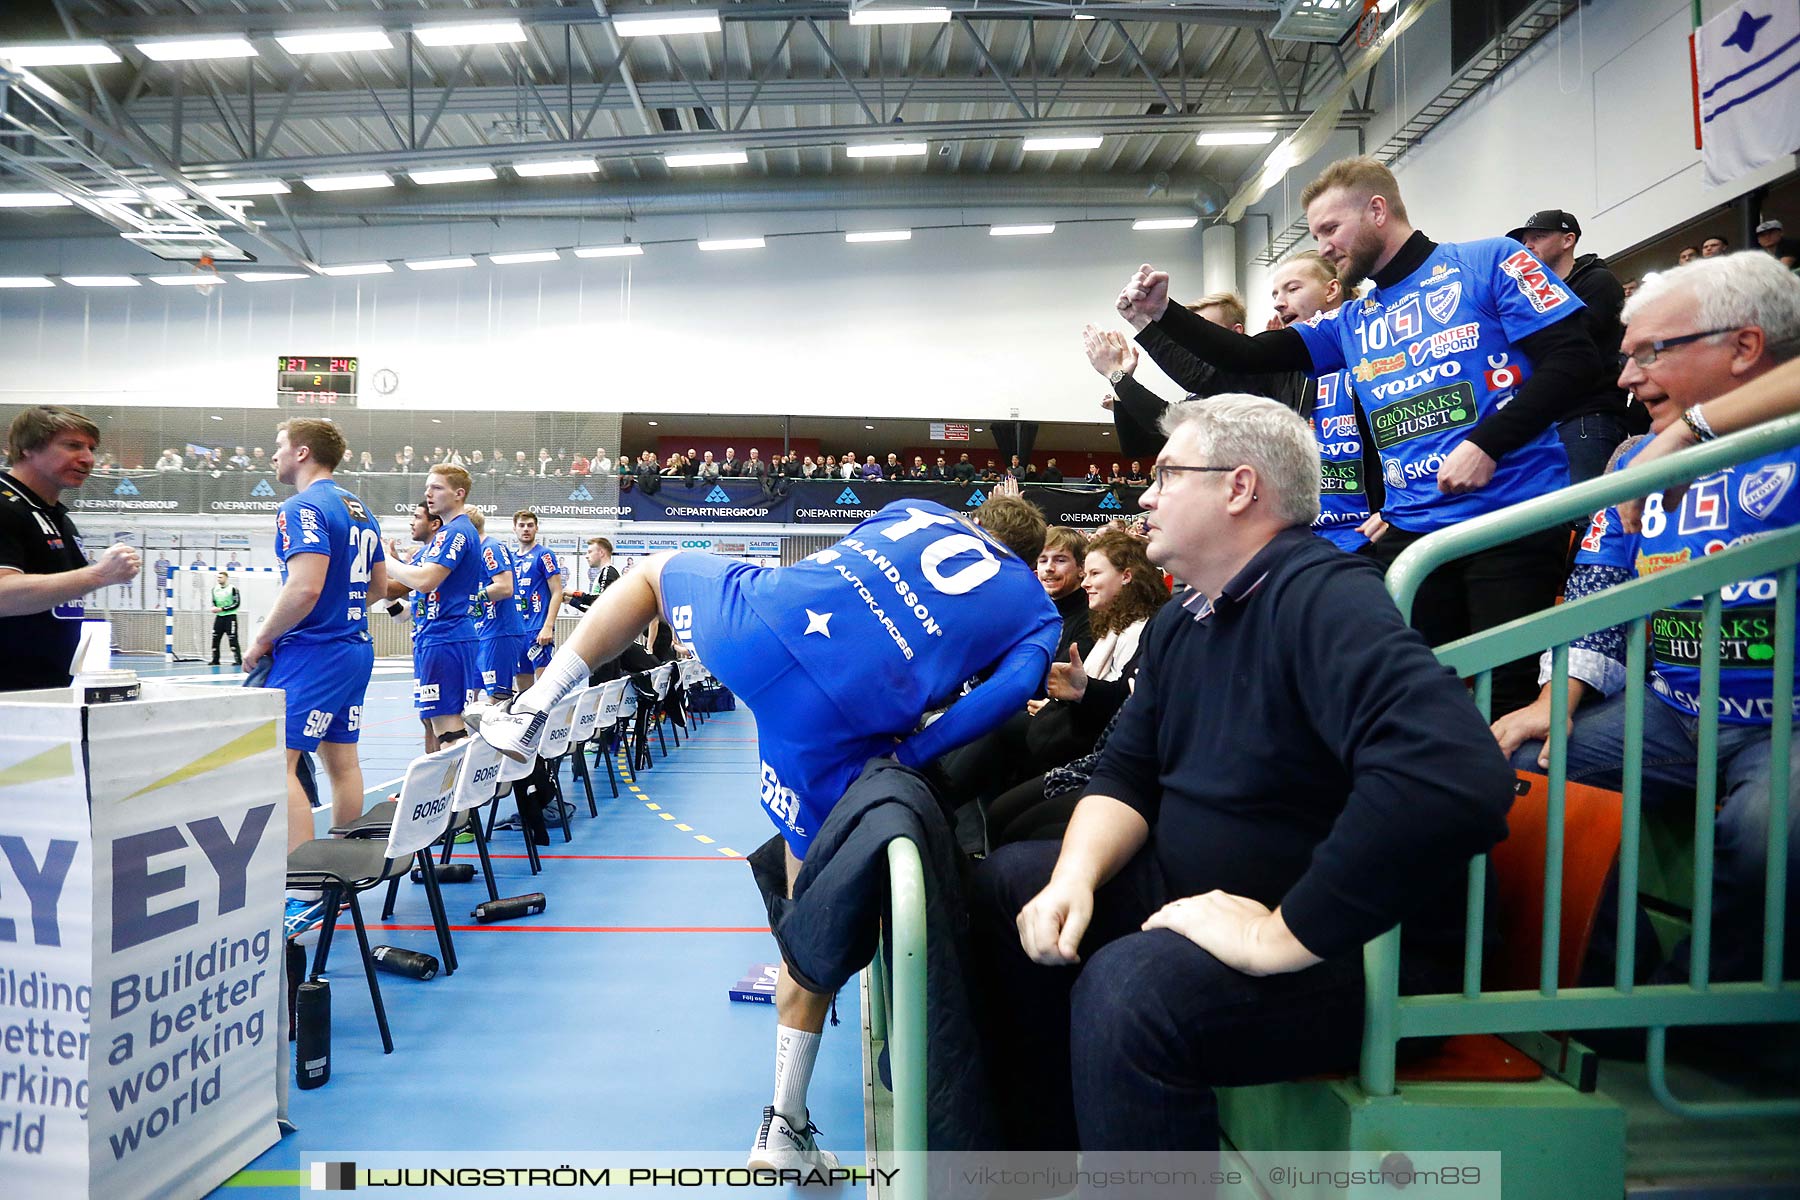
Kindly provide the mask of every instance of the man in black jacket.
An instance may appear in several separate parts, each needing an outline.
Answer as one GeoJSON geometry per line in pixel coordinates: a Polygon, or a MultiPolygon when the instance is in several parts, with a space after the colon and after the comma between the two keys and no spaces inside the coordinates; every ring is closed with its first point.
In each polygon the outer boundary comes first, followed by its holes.
{"type": "Polygon", "coordinates": [[[1625,300],[1624,288],[1602,257],[1592,254],[1576,255],[1575,249],[1582,232],[1576,217],[1563,210],[1539,210],[1506,235],[1524,245],[1569,286],[1585,305],[1584,322],[1602,357],[1602,369],[1585,396],[1557,427],[1568,456],[1571,482],[1578,483],[1602,474],[1614,450],[1628,436],[1648,430],[1648,413],[1617,386],[1617,353],[1624,330],[1619,317],[1625,300]]]}
{"type": "Polygon", "coordinates": [[[1219,1143],[1214,1085],[1281,1081],[1354,1065],[1362,1036],[1363,943],[1405,921],[1407,990],[1453,988],[1461,961],[1466,862],[1504,837],[1513,776],[1463,687],[1401,618],[1369,560],[1339,552],[1307,530],[1319,508],[1317,444],[1304,421],[1266,398],[1232,395],[1173,407],[1153,486],[1146,493],[1150,559],[1190,585],[1147,628],[1134,694],[1125,704],[1062,841],[1004,845],[978,867],[972,910],[983,1024],[1009,1149],[1104,1152],[1213,1151],[1219,1143]]]}

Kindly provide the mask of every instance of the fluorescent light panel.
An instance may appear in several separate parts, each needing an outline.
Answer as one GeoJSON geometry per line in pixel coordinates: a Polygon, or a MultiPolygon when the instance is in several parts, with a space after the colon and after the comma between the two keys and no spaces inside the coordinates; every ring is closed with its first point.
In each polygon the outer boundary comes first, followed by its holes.
{"type": "Polygon", "coordinates": [[[452,257],[422,260],[407,260],[404,265],[411,271],[432,271],[475,267],[477,264],[473,257],[452,257]]]}
{"type": "Polygon", "coordinates": [[[318,192],[357,190],[391,187],[394,183],[393,179],[385,173],[366,173],[302,178],[302,182],[311,190],[318,192]]]}
{"type": "Polygon", "coordinates": [[[1134,222],[1132,229],[1138,231],[1173,230],[1191,229],[1198,224],[1198,217],[1186,217],[1184,218],[1170,218],[1140,219],[1134,222]]]}
{"type": "Polygon", "coordinates": [[[945,7],[865,7],[851,11],[849,19],[850,25],[921,24],[946,24],[951,18],[951,11],[945,7]]]}
{"type": "Polygon", "coordinates": [[[97,288],[118,287],[136,287],[141,285],[138,280],[130,276],[113,276],[99,275],[97,276],[63,276],[64,282],[72,286],[97,288]]]}
{"type": "Polygon", "coordinates": [[[408,177],[415,185],[426,185],[493,180],[497,177],[493,168],[485,165],[469,166],[408,171],[408,177]]]}
{"type": "Polygon", "coordinates": [[[259,53],[244,37],[218,37],[159,40],[135,42],[135,48],[147,57],[160,62],[256,57],[259,53]]]}
{"type": "Polygon", "coordinates": [[[346,264],[331,266],[322,266],[318,269],[324,274],[330,276],[353,276],[392,273],[393,269],[391,265],[385,262],[367,262],[369,263],[346,264]]]}
{"type": "Polygon", "coordinates": [[[1025,139],[1023,149],[1027,152],[1052,152],[1068,150],[1089,150],[1097,148],[1103,143],[1103,137],[1096,135],[1072,135],[1063,136],[1025,139]]]}
{"type": "Polygon", "coordinates": [[[717,11],[701,11],[675,16],[666,16],[655,13],[629,14],[615,14],[612,18],[614,30],[621,37],[656,36],[716,33],[722,28],[717,11]]]}
{"type": "Polygon", "coordinates": [[[700,240],[697,244],[700,251],[711,252],[764,248],[765,240],[762,236],[744,238],[700,240]]]}
{"type": "Polygon", "coordinates": [[[574,249],[573,253],[576,257],[586,259],[616,257],[639,256],[643,255],[643,247],[637,244],[627,243],[616,245],[581,247],[574,249]]]}
{"type": "Polygon", "coordinates": [[[414,28],[414,34],[421,44],[438,47],[519,42],[526,40],[526,34],[522,24],[516,21],[474,22],[419,26],[414,28]]]}
{"type": "Polygon", "coordinates": [[[665,165],[671,168],[698,167],[720,165],[738,165],[747,164],[747,152],[739,150],[675,154],[665,155],[665,165]]]}
{"type": "Polygon", "coordinates": [[[532,251],[499,253],[488,254],[489,260],[496,265],[513,265],[553,261],[559,260],[560,254],[556,249],[532,251]]]}
{"type": "Polygon", "coordinates": [[[190,286],[211,285],[223,282],[223,276],[206,272],[181,275],[163,275],[150,277],[152,282],[162,286],[190,286]]]}
{"type": "Polygon", "coordinates": [[[229,198],[280,195],[290,193],[290,188],[284,181],[277,179],[261,180],[226,180],[198,183],[202,190],[218,198],[229,198]]]}
{"type": "Polygon", "coordinates": [[[381,29],[350,29],[352,30],[307,32],[277,35],[275,41],[291,54],[304,54],[373,51],[391,49],[393,43],[388,34],[381,29]]]}
{"type": "Polygon", "coordinates": [[[69,206],[74,203],[70,198],[54,192],[0,192],[0,208],[24,208],[69,206]]]}
{"type": "Polygon", "coordinates": [[[44,276],[0,276],[0,289],[50,288],[54,286],[53,282],[44,276]]]}
{"type": "Polygon", "coordinates": [[[514,163],[511,169],[519,176],[529,178],[589,174],[598,171],[597,161],[591,158],[514,163]]]}
{"type": "Polygon", "coordinates": [[[121,232],[120,237],[125,240],[151,242],[221,242],[216,234],[206,230],[137,230],[121,232]]]}
{"type": "Polygon", "coordinates": [[[1249,146],[1270,144],[1278,135],[1276,130],[1221,130],[1201,132],[1196,138],[1195,145],[1200,146],[1249,146]]]}
{"type": "Polygon", "coordinates": [[[923,142],[914,143],[891,143],[867,145],[846,145],[846,155],[850,158],[871,158],[924,156],[927,152],[927,144],[923,142]]]}
{"type": "Polygon", "coordinates": [[[80,41],[74,42],[24,44],[0,46],[0,58],[8,59],[19,67],[115,64],[122,60],[116,52],[102,42],[80,41]]]}
{"type": "Polygon", "coordinates": [[[301,272],[242,272],[234,274],[233,278],[241,282],[254,283],[260,283],[302,279],[309,278],[308,274],[301,272]]]}
{"type": "Polygon", "coordinates": [[[170,185],[145,185],[141,190],[128,188],[110,189],[94,193],[98,198],[117,201],[140,202],[146,194],[149,199],[158,201],[186,199],[187,194],[183,189],[170,185]]]}
{"type": "Polygon", "coordinates": [[[907,241],[911,239],[913,233],[909,230],[846,232],[846,242],[854,244],[907,241]]]}
{"type": "Polygon", "coordinates": [[[990,236],[1002,237],[1007,236],[1029,236],[1050,234],[1056,229],[1055,223],[1047,224],[1005,225],[990,226],[989,230],[990,236]]]}

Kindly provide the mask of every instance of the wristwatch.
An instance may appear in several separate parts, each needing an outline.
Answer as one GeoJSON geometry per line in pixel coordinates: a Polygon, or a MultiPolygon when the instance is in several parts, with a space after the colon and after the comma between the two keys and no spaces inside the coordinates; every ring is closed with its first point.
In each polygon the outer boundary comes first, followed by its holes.
{"type": "Polygon", "coordinates": [[[1109,384],[1115,387],[1119,385],[1122,380],[1132,373],[1124,368],[1118,368],[1108,373],[1107,378],[1109,384]]]}

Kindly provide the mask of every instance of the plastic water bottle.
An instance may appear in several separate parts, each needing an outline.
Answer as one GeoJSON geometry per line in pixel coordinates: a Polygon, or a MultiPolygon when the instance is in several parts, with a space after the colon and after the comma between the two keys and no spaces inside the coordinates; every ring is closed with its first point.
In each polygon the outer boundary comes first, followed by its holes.
{"type": "Polygon", "coordinates": [[[297,1036],[296,1049],[296,1077],[298,1086],[303,1090],[316,1088],[325,1084],[330,1078],[330,994],[328,980],[316,979],[302,983],[297,990],[296,1007],[297,1036]]]}

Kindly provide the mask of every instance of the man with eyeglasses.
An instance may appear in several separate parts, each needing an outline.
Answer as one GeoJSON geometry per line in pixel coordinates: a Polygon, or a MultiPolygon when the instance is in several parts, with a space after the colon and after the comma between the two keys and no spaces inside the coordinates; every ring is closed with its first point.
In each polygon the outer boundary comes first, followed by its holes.
{"type": "MultiPolygon", "coordinates": [[[[1305,421],[1273,400],[1236,394],[1173,405],[1163,424],[1168,437],[1145,495],[1150,559],[1188,585],[1145,629],[1135,690],[1120,712],[1063,839],[1004,845],[977,867],[971,907],[982,1022],[1008,1150],[1082,1152],[1084,1170],[1111,1164],[1155,1170],[1154,1153],[1217,1150],[1216,1086],[1275,1082],[1354,1066],[1362,1035],[1363,943],[1403,922],[1407,991],[1454,989],[1462,955],[1466,861],[1503,837],[1513,778],[1465,690],[1400,616],[1371,561],[1336,549],[1307,528],[1320,509],[1319,448],[1305,421]]],[[[1165,1194],[1191,1197],[1191,1184],[1165,1194]]]]}
{"type": "MultiPolygon", "coordinates": [[[[1568,458],[1553,427],[1578,404],[1601,369],[1601,357],[1581,319],[1584,304],[1527,249],[1506,237],[1440,245],[1411,227],[1392,172],[1372,158],[1349,158],[1329,165],[1301,194],[1321,257],[1337,268],[1346,292],[1371,278],[1375,289],[1317,321],[1247,336],[1209,324],[1168,303],[1169,276],[1146,265],[1127,283],[1117,302],[1129,322],[1154,321],[1199,357],[1233,371],[1303,370],[1316,376],[1348,368],[1387,484],[1381,514],[1390,527],[1372,553],[1385,566],[1427,534],[1565,487],[1569,483],[1568,458]]],[[[1435,570],[1421,588],[1413,610],[1414,623],[1435,646],[1551,606],[1566,567],[1567,533],[1549,529],[1464,557],[1435,570]]],[[[1500,711],[1528,703],[1535,693],[1531,662],[1522,659],[1494,670],[1494,701],[1500,711]]]]}
{"type": "MultiPolygon", "coordinates": [[[[1625,300],[1625,289],[1600,255],[1574,253],[1582,232],[1578,219],[1566,211],[1553,209],[1536,211],[1506,236],[1520,242],[1570,287],[1586,306],[1582,315],[1595,344],[1606,356],[1618,343],[1623,331],[1619,316],[1625,300]]],[[[1578,483],[1602,474],[1614,450],[1628,435],[1645,432],[1649,422],[1641,406],[1631,404],[1627,394],[1616,385],[1614,371],[1605,364],[1582,400],[1558,425],[1558,432],[1568,455],[1571,482],[1578,483]]]]}
{"type": "MultiPolygon", "coordinates": [[[[1654,431],[1685,421],[1702,441],[1712,433],[1697,406],[1761,377],[1800,353],[1800,280],[1767,255],[1752,252],[1703,260],[1648,278],[1625,308],[1624,365],[1619,379],[1648,409],[1654,431]]],[[[1775,576],[1769,575],[1730,586],[1722,591],[1718,753],[1722,805],[1716,817],[1713,977],[1723,981],[1756,978],[1760,972],[1773,691],[1775,576]]],[[[1580,546],[1565,591],[1571,601],[1800,523],[1800,451],[1786,449],[1704,476],[1690,486],[1676,509],[1665,510],[1660,493],[1646,498],[1639,532],[1625,532],[1615,507],[1597,514],[1580,546]]],[[[1702,600],[1679,601],[1650,617],[1649,696],[1643,714],[1645,804],[1692,804],[1698,756],[1702,600]]],[[[1607,788],[1621,787],[1625,719],[1626,625],[1577,639],[1569,648],[1568,711],[1572,717],[1567,759],[1568,779],[1607,788]]],[[[1536,702],[1493,722],[1499,745],[1524,769],[1548,767],[1551,691],[1548,653],[1538,671],[1544,686],[1536,702]]],[[[1800,890],[1790,882],[1800,877],[1800,738],[1795,738],[1790,779],[1788,942],[1800,927],[1800,890]]],[[[1687,975],[1684,945],[1662,972],[1663,979],[1687,975]]],[[[1621,454],[1616,470],[1630,464],[1645,443],[1638,442],[1621,454]]],[[[1786,959],[1791,979],[1800,956],[1791,948],[1786,959]]]]}

